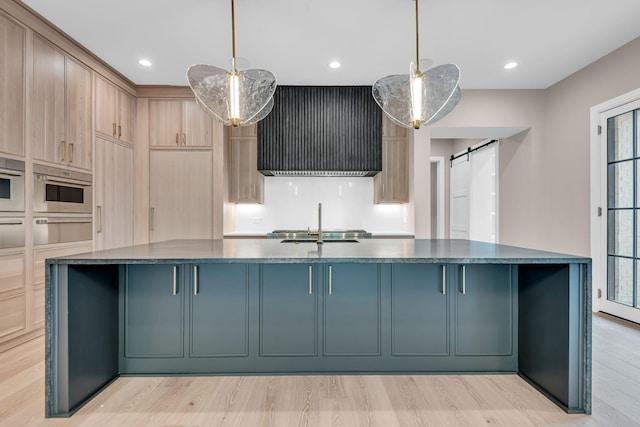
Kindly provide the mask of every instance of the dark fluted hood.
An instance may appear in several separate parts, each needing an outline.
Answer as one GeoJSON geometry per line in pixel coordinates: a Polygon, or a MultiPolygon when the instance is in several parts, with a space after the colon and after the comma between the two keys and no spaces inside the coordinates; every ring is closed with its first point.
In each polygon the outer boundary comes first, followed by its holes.
{"type": "Polygon", "coordinates": [[[264,119],[258,123],[258,170],[268,176],[373,176],[382,169],[382,112],[371,96],[371,86],[279,86],[274,96],[274,106],[272,112],[264,119]]]}

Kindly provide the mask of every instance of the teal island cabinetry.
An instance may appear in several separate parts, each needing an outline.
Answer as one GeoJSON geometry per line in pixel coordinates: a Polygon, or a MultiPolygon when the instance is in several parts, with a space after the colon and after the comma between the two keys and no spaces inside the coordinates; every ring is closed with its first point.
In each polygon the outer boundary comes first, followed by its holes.
{"type": "Polygon", "coordinates": [[[169,241],[48,260],[47,305],[47,416],[68,416],[119,375],[166,375],[368,373],[517,373],[569,412],[590,412],[590,259],[463,240],[386,240],[318,245],[314,243],[293,244],[264,240],[219,240],[169,241]]]}

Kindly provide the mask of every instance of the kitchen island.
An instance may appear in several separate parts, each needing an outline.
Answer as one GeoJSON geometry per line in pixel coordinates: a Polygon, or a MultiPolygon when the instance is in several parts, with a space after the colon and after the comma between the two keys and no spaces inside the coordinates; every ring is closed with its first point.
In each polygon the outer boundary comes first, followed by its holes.
{"type": "Polygon", "coordinates": [[[464,240],[416,240],[402,239],[362,240],[356,243],[287,243],[266,239],[178,240],[82,254],[47,260],[46,315],[46,416],[69,416],[120,375],[187,375],[411,373],[516,373],[567,411],[591,413],[591,262],[588,258],[464,240]]]}

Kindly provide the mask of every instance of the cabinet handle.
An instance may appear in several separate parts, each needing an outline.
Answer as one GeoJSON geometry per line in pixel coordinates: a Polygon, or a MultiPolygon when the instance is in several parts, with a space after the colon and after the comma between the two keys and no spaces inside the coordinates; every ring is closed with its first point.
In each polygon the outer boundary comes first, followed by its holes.
{"type": "Polygon", "coordinates": [[[73,143],[69,143],[70,151],[71,153],[69,163],[73,163],[74,161],[75,148],[75,144],[73,143]]]}
{"type": "Polygon", "coordinates": [[[61,141],[61,146],[62,156],[61,161],[65,161],[66,157],[67,148],[67,144],[65,140],[61,141]]]}
{"type": "Polygon", "coordinates": [[[253,196],[256,197],[256,185],[254,182],[253,187],[253,196]]]}
{"type": "Polygon", "coordinates": [[[466,293],[466,268],[463,264],[462,269],[462,294],[465,295],[466,293]]]}
{"type": "Polygon", "coordinates": [[[183,133],[183,145],[186,146],[186,133],[183,133]]]}
{"type": "Polygon", "coordinates": [[[442,265],[442,294],[445,295],[446,295],[446,266],[444,265],[442,265]]]}
{"type": "Polygon", "coordinates": [[[116,123],[114,123],[116,122],[112,123],[112,136],[115,137],[116,135],[116,123]]]}
{"type": "Polygon", "coordinates": [[[385,191],[385,185],[386,184],[382,183],[382,189],[381,193],[384,197],[385,191]]]}
{"type": "Polygon", "coordinates": [[[309,265],[309,295],[311,295],[313,294],[312,279],[312,267],[313,266],[309,265]]]}
{"type": "Polygon", "coordinates": [[[120,125],[118,125],[118,138],[121,138],[122,134],[122,126],[120,125]]]}
{"type": "Polygon", "coordinates": [[[174,296],[177,295],[177,266],[173,266],[173,294],[174,296]]]}
{"type": "Polygon", "coordinates": [[[150,227],[149,227],[151,231],[154,231],[155,227],[155,219],[154,221],[155,208],[150,208],[149,211],[149,221],[150,227]]]}
{"type": "Polygon", "coordinates": [[[329,290],[328,291],[329,295],[332,295],[332,267],[330,264],[328,268],[329,276],[328,281],[329,286],[329,290]]]}
{"type": "Polygon", "coordinates": [[[176,145],[180,146],[179,145],[179,135],[180,134],[176,133],[176,137],[175,139],[176,145]]]}
{"type": "Polygon", "coordinates": [[[102,231],[102,207],[103,206],[99,205],[97,207],[97,228],[96,232],[99,233],[103,232],[102,231]]]}
{"type": "Polygon", "coordinates": [[[198,289],[198,266],[196,265],[194,265],[194,272],[193,270],[194,278],[194,295],[198,295],[199,290],[198,289]]]}

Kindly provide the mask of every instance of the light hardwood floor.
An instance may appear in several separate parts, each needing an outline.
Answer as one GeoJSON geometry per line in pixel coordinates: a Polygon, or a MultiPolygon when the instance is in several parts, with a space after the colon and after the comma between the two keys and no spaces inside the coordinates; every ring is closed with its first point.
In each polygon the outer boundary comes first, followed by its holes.
{"type": "Polygon", "coordinates": [[[607,316],[595,315],[593,321],[594,328],[593,371],[593,415],[567,415],[517,376],[513,375],[335,376],[286,376],[121,378],[69,419],[44,419],[44,359],[43,338],[36,339],[0,355],[0,426],[240,426],[244,427],[263,426],[382,426],[563,426],[608,427],[640,426],[640,328],[607,316]]]}

